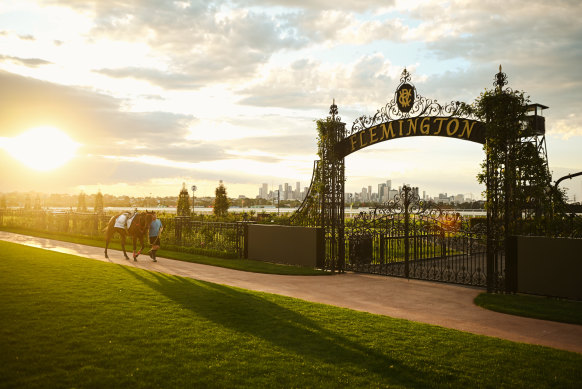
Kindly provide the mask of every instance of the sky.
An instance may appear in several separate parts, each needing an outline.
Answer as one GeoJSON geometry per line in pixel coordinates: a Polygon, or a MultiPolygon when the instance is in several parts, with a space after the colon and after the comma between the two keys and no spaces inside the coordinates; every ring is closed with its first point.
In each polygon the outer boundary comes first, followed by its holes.
{"type": "MultiPolygon", "coordinates": [[[[471,103],[492,84],[501,64],[512,89],[525,91],[534,103],[545,104],[547,154],[554,180],[582,169],[582,1],[514,1],[280,0],[180,1],[158,0],[72,1],[58,0],[36,1],[22,0],[0,2],[0,192],[31,191],[50,193],[102,193],[133,196],[177,196],[183,184],[197,186],[196,196],[211,196],[222,179],[230,196],[256,197],[263,182],[273,189],[284,183],[309,185],[317,149],[315,120],[327,117],[333,98],[348,129],[359,116],[372,115],[392,99],[404,68],[408,70],[419,95],[444,103],[457,100],[471,103]]],[[[479,198],[484,188],[475,180],[485,155],[479,143],[433,137],[389,140],[346,157],[346,191],[354,192],[390,179],[394,187],[408,183],[431,195],[461,193],[479,198]]],[[[582,177],[562,182],[571,199],[582,200],[582,177]]]]}

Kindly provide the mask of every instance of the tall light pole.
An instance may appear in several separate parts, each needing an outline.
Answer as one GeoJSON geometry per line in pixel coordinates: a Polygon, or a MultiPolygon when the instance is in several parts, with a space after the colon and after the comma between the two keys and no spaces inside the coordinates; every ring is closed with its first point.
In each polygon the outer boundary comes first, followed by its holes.
{"type": "Polygon", "coordinates": [[[191,190],[192,188],[193,196],[192,209],[192,213],[194,213],[195,197],[195,191],[197,190],[197,186],[196,185],[192,185],[191,190]]]}

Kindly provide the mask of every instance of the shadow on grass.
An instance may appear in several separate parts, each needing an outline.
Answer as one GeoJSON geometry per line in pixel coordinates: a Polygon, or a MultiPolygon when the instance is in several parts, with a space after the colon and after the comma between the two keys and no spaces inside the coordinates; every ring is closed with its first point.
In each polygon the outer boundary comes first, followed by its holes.
{"type": "MultiPolygon", "coordinates": [[[[160,293],[194,313],[220,326],[242,333],[261,338],[273,345],[294,354],[302,355],[307,361],[316,360],[324,364],[330,364],[361,372],[367,371],[376,375],[386,383],[416,387],[425,385],[431,380],[426,377],[426,371],[421,372],[373,349],[348,339],[332,330],[324,328],[317,322],[295,311],[272,302],[254,293],[248,293],[243,290],[215,284],[152,272],[150,273],[156,280],[148,278],[125,266],[120,267],[147,286],[160,293]]],[[[329,322],[337,319],[325,315],[321,320],[329,322]]],[[[351,323],[336,323],[329,326],[347,325],[351,323]]]]}

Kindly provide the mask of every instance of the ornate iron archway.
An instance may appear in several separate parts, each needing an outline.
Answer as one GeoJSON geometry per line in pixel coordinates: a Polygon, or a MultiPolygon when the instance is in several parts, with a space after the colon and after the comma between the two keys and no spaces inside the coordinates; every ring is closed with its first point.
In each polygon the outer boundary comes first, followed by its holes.
{"type": "MultiPolygon", "coordinates": [[[[462,109],[463,103],[455,100],[442,105],[437,100],[426,98],[420,95],[411,81],[411,74],[405,68],[392,100],[371,116],[361,116],[353,122],[351,129],[347,130],[338,113],[338,107],[333,103],[319,142],[319,160],[315,161],[311,185],[305,200],[291,219],[293,225],[318,226],[324,229],[326,241],[325,256],[320,263],[321,267],[332,271],[361,270],[353,265],[354,253],[360,256],[370,249],[364,238],[360,243],[355,243],[352,238],[358,235],[354,230],[346,231],[344,212],[345,180],[345,157],[364,148],[381,142],[399,138],[423,136],[437,136],[486,144],[486,131],[485,124],[462,109]]],[[[491,230],[491,216],[488,211],[488,230],[486,271],[487,277],[486,283],[489,290],[502,289],[505,264],[501,245],[493,240],[491,230]]],[[[545,153],[545,141],[543,121],[540,128],[539,117],[535,116],[531,123],[539,130],[532,133],[528,139],[521,139],[520,142],[530,143],[539,151],[547,168],[547,157],[545,153]]],[[[506,75],[500,71],[496,76],[494,85],[501,89],[506,83],[506,75]]],[[[374,210],[374,213],[391,208],[381,207],[374,210]]],[[[403,276],[410,276],[410,268],[403,276]]],[[[471,285],[475,278],[469,277],[471,285]]],[[[483,270],[481,265],[477,273],[483,270]]],[[[484,235],[479,237],[482,241],[484,235]]]]}

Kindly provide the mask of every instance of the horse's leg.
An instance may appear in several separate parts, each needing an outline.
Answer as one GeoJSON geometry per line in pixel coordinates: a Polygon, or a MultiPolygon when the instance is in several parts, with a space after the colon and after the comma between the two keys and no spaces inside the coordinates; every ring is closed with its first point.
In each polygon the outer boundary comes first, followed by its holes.
{"type": "Polygon", "coordinates": [[[138,255],[141,254],[141,253],[144,249],[144,239],[143,235],[140,235],[139,238],[141,247],[139,251],[138,250],[138,255]]]}
{"type": "Polygon", "coordinates": [[[109,259],[108,254],[108,246],[110,241],[111,235],[109,232],[109,230],[107,230],[106,237],[105,253],[105,258],[109,259]]]}
{"type": "Polygon", "coordinates": [[[125,242],[126,236],[124,231],[122,232],[120,232],[121,239],[121,243],[123,252],[125,259],[129,260],[129,258],[126,252],[125,246],[125,242]]]}
{"type": "Polygon", "coordinates": [[[141,253],[139,252],[136,253],[136,236],[134,235],[132,236],[133,250],[133,257],[134,261],[137,261],[137,256],[141,253]]]}

